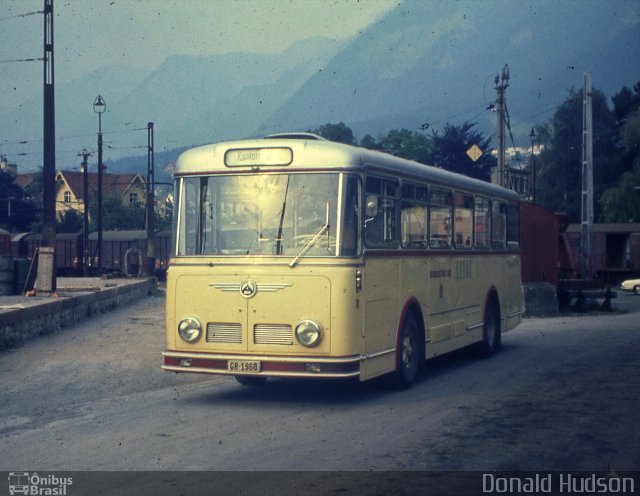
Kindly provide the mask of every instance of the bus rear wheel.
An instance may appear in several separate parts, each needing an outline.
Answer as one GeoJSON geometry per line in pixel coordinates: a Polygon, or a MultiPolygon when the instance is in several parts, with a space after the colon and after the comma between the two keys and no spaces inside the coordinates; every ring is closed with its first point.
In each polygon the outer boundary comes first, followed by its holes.
{"type": "Polygon", "coordinates": [[[501,336],[500,313],[499,306],[494,299],[490,301],[486,310],[483,328],[483,338],[476,348],[477,353],[480,357],[487,358],[493,355],[501,347],[501,336]]]}
{"type": "Polygon", "coordinates": [[[424,342],[422,330],[418,320],[412,313],[408,313],[405,319],[400,336],[396,370],[390,378],[393,387],[397,389],[406,389],[412,386],[416,379],[424,356],[423,348],[424,342]]]}

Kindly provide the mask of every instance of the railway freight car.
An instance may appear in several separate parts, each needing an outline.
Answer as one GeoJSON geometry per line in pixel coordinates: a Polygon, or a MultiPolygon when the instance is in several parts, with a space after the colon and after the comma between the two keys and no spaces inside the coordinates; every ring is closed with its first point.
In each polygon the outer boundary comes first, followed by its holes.
{"type": "MultiPolygon", "coordinates": [[[[81,269],[82,251],[82,236],[76,233],[61,233],[56,235],[56,244],[55,249],[56,259],[57,275],[64,277],[79,275],[77,269],[81,269]]],[[[32,259],[37,249],[43,245],[43,236],[39,233],[21,233],[13,236],[12,241],[12,252],[15,257],[26,258],[32,259]]]]}
{"type": "MultiPolygon", "coordinates": [[[[142,259],[146,254],[146,230],[130,230],[128,231],[104,231],[102,243],[102,274],[135,276],[141,275],[142,259]]],[[[56,235],[56,265],[57,275],[64,277],[84,275],[83,262],[84,246],[82,233],[61,233],[56,235]]],[[[14,257],[27,258],[31,259],[42,244],[42,235],[38,233],[21,233],[13,235],[11,251],[14,257]]],[[[164,278],[166,273],[171,235],[171,231],[159,231],[154,235],[155,256],[156,260],[155,269],[155,277],[164,278]]],[[[89,234],[88,247],[89,271],[87,275],[98,275],[97,244],[97,231],[89,234]]]]}

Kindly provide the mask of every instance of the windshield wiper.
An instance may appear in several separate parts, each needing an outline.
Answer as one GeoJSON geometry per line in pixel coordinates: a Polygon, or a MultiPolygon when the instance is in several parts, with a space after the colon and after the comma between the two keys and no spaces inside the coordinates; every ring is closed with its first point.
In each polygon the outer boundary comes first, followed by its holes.
{"type": "Polygon", "coordinates": [[[321,236],[327,232],[330,226],[329,223],[329,203],[326,203],[326,209],[325,222],[314,236],[309,240],[298,254],[288,265],[292,268],[296,265],[300,258],[304,256],[308,251],[317,241],[321,236]]]}
{"type": "Polygon", "coordinates": [[[287,180],[282,207],[277,234],[276,241],[276,254],[278,255],[282,254],[282,236],[283,226],[286,208],[286,204],[289,186],[290,179],[291,175],[287,175],[287,180]]]}

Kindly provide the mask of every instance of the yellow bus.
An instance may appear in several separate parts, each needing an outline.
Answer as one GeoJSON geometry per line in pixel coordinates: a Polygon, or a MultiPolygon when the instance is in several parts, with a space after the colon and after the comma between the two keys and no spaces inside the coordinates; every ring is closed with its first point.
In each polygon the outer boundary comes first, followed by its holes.
{"type": "Polygon", "coordinates": [[[176,164],[172,254],[167,280],[166,327],[167,348],[163,368],[167,371],[234,375],[241,384],[259,384],[269,377],[358,378],[362,381],[387,374],[398,387],[410,387],[423,361],[472,344],[482,355],[491,355],[501,345],[501,333],[518,325],[524,312],[520,275],[518,195],[502,187],[375,151],[332,142],[308,133],[271,135],[263,139],[235,141],[197,147],[182,154],[176,164]]]}

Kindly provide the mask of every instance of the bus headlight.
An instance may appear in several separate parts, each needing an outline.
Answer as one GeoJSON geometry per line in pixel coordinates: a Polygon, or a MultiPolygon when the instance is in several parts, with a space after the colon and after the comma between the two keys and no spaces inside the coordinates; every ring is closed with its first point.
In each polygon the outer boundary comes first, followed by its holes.
{"type": "Polygon", "coordinates": [[[202,331],[202,327],[199,321],[194,318],[189,317],[184,319],[179,323],[178,328],[178,332],[181,338],[188,343],[192,343],[198,340],[200,336],[202,331]]]}
{"type": "Polygon", "coordinates": [[[318,324],[310,320],[303,320],[296,325],[295,332],[295,337],[300,344],[307,347],[313,347],[320,343],[322,335],[320,327],[318,324]]]}

